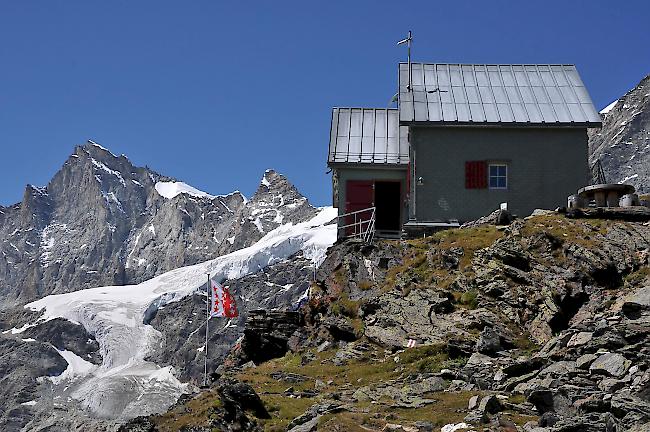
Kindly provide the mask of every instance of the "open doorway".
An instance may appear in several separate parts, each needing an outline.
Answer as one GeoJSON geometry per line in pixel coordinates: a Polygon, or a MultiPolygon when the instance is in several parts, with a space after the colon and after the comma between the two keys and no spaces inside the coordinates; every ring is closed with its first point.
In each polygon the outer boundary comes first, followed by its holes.
{"type": "Polygon", "coordinates": [[[374,194],[375,198],[376,216],[376,230],[381,231],[401,231],[401,183],[398,181],[376,181],[374,194]]]}

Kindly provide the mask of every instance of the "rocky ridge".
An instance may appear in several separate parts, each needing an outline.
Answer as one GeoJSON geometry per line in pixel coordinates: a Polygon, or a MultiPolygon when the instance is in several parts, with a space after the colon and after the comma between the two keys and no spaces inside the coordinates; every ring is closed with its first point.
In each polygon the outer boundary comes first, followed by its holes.
{"type": "Polygon", "coordinates": [[[635,186],[640,193],[650,193],[650,76],[646,76],[637,86],[619,99],[603,114],[603,128],[589,130],[589,142],[590,164],[600,160],[608,182],[612,183],[621,182],[629,183],[635,186]]]}
{"type": "Polygon", "coordinates": [[[176,180],[157,173],[147,167],[136,167],[124,155],[118,156],[90,141],[82,146],[78,146],[45,188],[27,186],[22,202],[0,210],[0,308],[6,308],[54,293],[63,293],[96,286],[133,284],[178,267],[195,264],[252,244],[281,223],[304,221],[317,212],[285,177],[271,170],[265,172],[258,190],[249,201],[239,192],[215,197],[204,193],[180,193],[166,198],[157,191],[161,184],[175,184],[176,180]]]}
{"type": "MultiPolygon", "coordinates": [[[[254,351],[247,349],[247,338],[263,341],[277,316],[268,316],[268,325],[252,327],[227,360],[232,369],[220,369],[215,386],[233,377],[251,387],[259,396],[269,416],[260,418],[248,411],[249,424],[236,426],[242,430],[293,431],[340,430],[431,431],[436,430],[549,431],[645,431],[650,427],[650,225],[640,222],[568,219],[559,214],[543,213],[504,227],[480,226],[439,233],[427,239],[403,241],[378,241],[371,245],[350,241],[333,246],[318,272],[308,305],[301,309],[305,326],[284,335],[287,352],[282,358],[253,362],[254,351]]],[[[201,392],[173,408],[175,422],[187,421],[187,430],[209,430],[220,417],[210,406],[214,399],[201,392]]],[[[169,430],[170,416],[149,417],[150,430],[169,430]]]]}

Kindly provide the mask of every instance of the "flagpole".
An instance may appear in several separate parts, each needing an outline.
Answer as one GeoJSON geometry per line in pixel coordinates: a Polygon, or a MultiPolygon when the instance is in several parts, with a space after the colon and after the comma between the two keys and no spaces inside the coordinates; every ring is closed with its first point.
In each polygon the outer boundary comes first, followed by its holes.
{"type": "Polygon", "coordinates": [[[204,364],[204,376],[203,385],[206,386],[207,384],[207,368],[208,346],[209,320],[210,316],[210,304],[211,298],[210,293],[211,295],[210,288],[210,274],[207,274],[207,280],[206,291],[207,295],[206,300],[206,321],[205,340],[204,353],[205,351],[204,364]]]}
{"type": "Polygon", "coordinates": [[[408,63],[409,83],[409,91],[412,91],[412,74],[411,53],[412,33],[409,29],[408,36],[408,40],[407,44],[408,50],[408,63]]]}

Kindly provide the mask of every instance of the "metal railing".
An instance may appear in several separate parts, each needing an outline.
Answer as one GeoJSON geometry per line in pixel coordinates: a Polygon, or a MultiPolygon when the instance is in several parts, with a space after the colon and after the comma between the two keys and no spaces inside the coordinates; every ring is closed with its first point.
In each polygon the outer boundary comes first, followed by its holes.
{"type": "Polygon", "coordinates": [[[337,220],[339,238],[359,238],[368,243],[372,242],[375,232],[376,208],[374,207],[367,208],[337,216],[337,220]],[[343,225],[340,224],[342,220],[343,225]]]}

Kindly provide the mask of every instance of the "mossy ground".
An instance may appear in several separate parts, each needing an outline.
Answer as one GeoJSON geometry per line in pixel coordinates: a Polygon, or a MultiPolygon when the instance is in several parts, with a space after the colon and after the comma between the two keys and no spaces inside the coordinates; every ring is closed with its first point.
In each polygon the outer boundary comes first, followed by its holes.
{"type": "MultiPolygon", "coordinates": [[[[416,373],[437,372],[444,368],[458,366],[466,360],[450,360],[441,345],[415,347],[397,354],[389,354],[377,345],[362,357],[342,366],[337,366],[330,362],[336,351],[316,352],[316,359],[306,364],[301,364],[301,356],[289,354],[284,357],[241,372],[236,377],[251,385],[260,395],[271,415],[272,419],[258,421],[267,432],[284,431],[291,420],[301,414],[311,405],[318,402],[319,396],[312,398],[296,398],[284,393],[289,386],[293,387],[294,394],[314,388],[317,379],[325,384],[319,391],[320,395],[355,391],[358,387],[380,384],[416,373]],[[270,373],[279,371],[302,374],[308,380],[297,384],[280,382],[270,377],[270,373]]],[[[439,427],[449,423],[461,422],[466,414],[467,403],[470,397],[484,392],[440,392],[427,393],[423,397],[437,401],[420,408],[393,408],[391,399],[378,402],[354,402],[351,409],[323,416],[319,423],[319,431],[357,431],[380,430],[387,423],[406,424],[420,420],[428,421],[439,427]]],[[[531,418],[516,419],[517,424],[523,424],[531,418]]]]}
{"type": "Polygon", "coordinates": [[[444,230],[426,238],[409,240],[405,242],[406,250],[406,255],[401,266],[395,266],[388,271],[383,290],[392,290],[398,278],[414,278],[424,284],[434,284],[438,287],[444,289],[449,287],[459,274],[472,275],[471,264],[475,252],[492,244],[503,235],[502,231],[493,226],[482,226],[474,228],[459,230],[444,230]],[[442,265],[440,251],[453,248],[462,248],[463,253],[459,260],[458,268],[453,270],[447,269],[442,265]]]}
{"type": "Polygon", "coordinates": [[[217,415],[221,404],[219,397],[215,391],[206,391],[187,401],[183,404],[175,406],[167,412],[158,416],[153,416],[153,421],[160,432],[174,432],[179,430],[184,427],[201,426],[205,424],[207,419],[210,419],[212,415],[217,415]]]}

